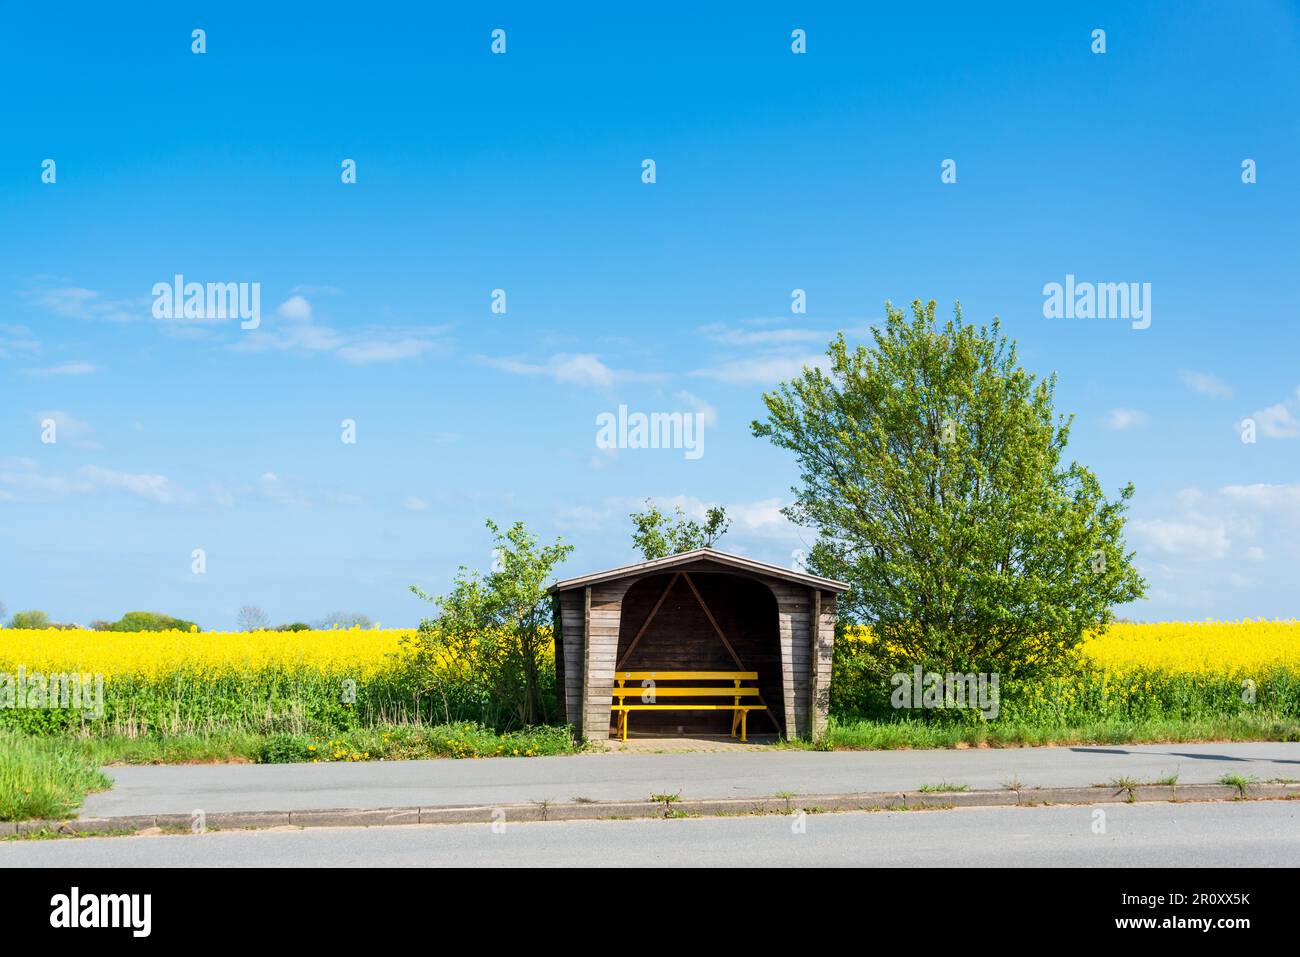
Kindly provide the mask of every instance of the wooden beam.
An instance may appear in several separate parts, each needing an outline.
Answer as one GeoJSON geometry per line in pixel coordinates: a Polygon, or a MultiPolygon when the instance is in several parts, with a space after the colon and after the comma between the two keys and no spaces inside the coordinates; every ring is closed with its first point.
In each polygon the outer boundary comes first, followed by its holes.
{"type": "Polygon", "coordinates": [[[694,594],[708,620],[739,670],[746,670],[743,664],[718,624],[701,595],[691,577],[688,573],[681,573],[694,594]]]}
{"type": "Polygon", "coordinates": [[[674,573],[667,586],[652,609],[647,618],[616,665],[616,670],[621,669],[644,634],[678,579],[682,573],[674,573]]]}
{"type": "Polygon", "coordinates": [[[590,644],[591,622],[591,586],[586,586],[584,591],[583,631],[582,638],[582,656],[583,660],[580,717],[581,724],[580,729],[581,738],[586,740],[588,732],[587,728],[590,706],[588,702],[590,685],[590,675],[591,657],[590,644]]]}

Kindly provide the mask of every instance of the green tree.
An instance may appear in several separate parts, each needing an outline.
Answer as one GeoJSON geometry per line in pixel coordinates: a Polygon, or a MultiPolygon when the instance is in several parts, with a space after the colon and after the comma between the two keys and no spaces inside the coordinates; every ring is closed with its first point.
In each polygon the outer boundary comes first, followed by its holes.
{"type": "Polygon", "coordinates": [[[334,611],[316,622],[315,627],[320,630],[329,630],[334,628],[349,629],[356,627],[366,630],[373,628],[373,623],[370,617],[362,613],[334,611]]]}
{"type": "Polygon", "coordinates": [[[258,606],[246,605],[239,608],[236,617],[237,626],[240,631],[246,632],[261,631],[270,629],[270,619],[266,612],[258,606]]]}
{"type": "Polygon", "coordinates": [[[40,610],[16,611],[10,620],[9,627],[16,629],[31,629],[38,630],[50,627],[50,620],[48,614],[40,610]]]}
{"type": "Polygon", "coordinates": [[[197,625],[193,622],[155,612],[141,611],[132,611],[124,614],[119,620],[108,625],[107,630],[118,632],[153,632],[173,630],[189,632],[197,629],[197,625]]]}
{"type": "Polygon", "coordinates": [[[548,591],[553,571],[574,547],[558,541],[545,547],[518,521],[504,534],[492,520],[485,522],[495,541],[493,569],[486,575],[460,567],[450,594],[433,598],[413,585],[411,591],[436,605],[437,616],[422,621],[416,634],[409,642],[418,667],[436,692],[442,684],[468,682],[476,685],[512,722],[529,726],[543,719],[542,680],[551,650],[552,607],[548,591]]]}
{"type": "Polygon", "coordinates": [[[865,622],[874,632],[872,663],[882,674],[917,663],[939,670],[1000,672],[1009,677],[1062,667],[1088,630],[1103,627],[1112,619],[1112,606],[1141,598],[1145,588],[1121,537],[1132,484],[1108,501],[1094,473],[1078,463],[1062,461],[1072,418],[1054,416],[1055,376],[1040,381],[1019,366],[1014,344],[1002,335],[996,318],[990,328],[965,324],[958,303],[954,320],[937,329],[933,303],[914,302],[910,319],[887,302],[887,322],[873,331],[874,346],[849,349],[842,334],[829,346],[829,369],[808,369],[764,398],[769,418],[752,424],[753,433],[795,453],[801,478],[786,516],[819,532],[808,566],[853,586],[839,607],[845,620],[865,622]]]}
{"type": "Polygon", "coordinates": [[[687,517],[679,505],[675,510],[675,518],[662,513],[650,498],[646,498],[646,511],[630,513],[634,525],[633,544],[647,560],[665,557],[704,547],[711,547],[731,526],[723,506],[715,506],[707,509],[703,525],[687,517]]]}

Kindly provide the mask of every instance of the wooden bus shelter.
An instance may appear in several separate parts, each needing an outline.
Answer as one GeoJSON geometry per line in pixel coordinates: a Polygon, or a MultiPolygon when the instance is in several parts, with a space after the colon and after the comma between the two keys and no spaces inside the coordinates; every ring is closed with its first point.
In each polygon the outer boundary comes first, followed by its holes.
{"type": "MultiPolygon", "coordinates": [[[[588,740],[604,740],[621,729],[625,735],[628,710],[615,695],[628,677],[684,675],[694,679],[722,679],[710,687],[659,692],[664,695],[714,695],[714,700],[726,701],[742,675],[753,688],[745,713],[752,732],[815,738],[824,730],[827,720],[837,597],[848,589],[847,584],[707,548],[558,582],[551,590],[555,618],[557,687],[564,718],[588,740]]],[[[736,732],[738,716],[726,706],[670,705],[688,699],[666,698],[665,703],[636,715],[636,734],[660,736],[736,732]]]]}

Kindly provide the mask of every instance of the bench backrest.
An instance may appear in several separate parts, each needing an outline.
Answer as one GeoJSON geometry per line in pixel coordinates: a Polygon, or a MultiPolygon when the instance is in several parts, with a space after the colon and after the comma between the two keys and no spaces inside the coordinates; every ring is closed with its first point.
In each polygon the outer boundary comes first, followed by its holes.
{"type": "Polygon", "coordinates": [[[629,697],[656,698],[709,698],[756,699],[761,696],[756,684],[741,684],[757,681],[757,672],[691,671],[659,671],[621,671],[615,673],[615,684],[611,695],[621,704],[629,697]],[[665,684],[665,682],[711,682],[732,682],[709,687],[695,685],[665,684]]]}
{"type": "Polygon", "coordinates": [[[614,676],[616,681],[637,681],[644,680],[667,681],[705,681],[722,680],[757,681],[758,672],[746,671],[675,671],[657,670],[659,671],[617,671],[614,676]]]}

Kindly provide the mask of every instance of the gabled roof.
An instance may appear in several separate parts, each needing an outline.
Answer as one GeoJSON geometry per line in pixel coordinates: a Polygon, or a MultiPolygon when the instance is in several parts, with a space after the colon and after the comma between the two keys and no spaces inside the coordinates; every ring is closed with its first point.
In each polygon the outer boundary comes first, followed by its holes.
{"type": "Polygon", "coordinates": [[[839,594],[848,590],[849,584],[708,548],[701,548],[687,552],[557,582],[549,591],[556,592],[597,584],[625,577],[638,576],[665,571],[701,560],[706,560],[743,571],[803,584],[839,594]]]}

